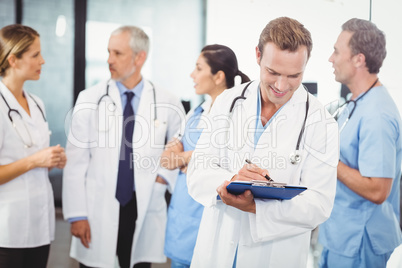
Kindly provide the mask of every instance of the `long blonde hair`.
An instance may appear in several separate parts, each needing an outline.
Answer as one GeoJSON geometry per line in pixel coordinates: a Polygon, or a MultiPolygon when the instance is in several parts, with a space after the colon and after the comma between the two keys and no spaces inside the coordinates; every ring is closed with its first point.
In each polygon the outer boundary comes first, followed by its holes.
{"type": "Polygon", "coordinates": [[[0,31],[0,76],[4,76],[6,70],[10,67],[8,59],[9,55],[15,55],[15,57],[20,58],[29,48],[35,40],[39,36],[38,32],[31,28],[30,27],[18,24],[14,24],[3,27],[0,31]]]}

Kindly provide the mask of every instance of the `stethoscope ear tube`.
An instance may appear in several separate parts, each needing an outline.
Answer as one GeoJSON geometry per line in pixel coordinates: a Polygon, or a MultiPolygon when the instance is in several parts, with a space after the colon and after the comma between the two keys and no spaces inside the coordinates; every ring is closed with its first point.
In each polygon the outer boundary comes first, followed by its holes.
{"type": "MultiPolygon", "coordinates": [[[[16,113],[21,117],[22,117],[19,111],[15,109],[12,109],[1,92],[0,93],[0,94],[3,99],[5,103],[8,108],[8,116],[10,120],[10,121],[14,123],[12,118],[11,116],[11,112],[15,112],[16,113]]],[[[37,101],[28,93],[27,93],[33,101],[34,101],[42,116],[44,121],[47,122],[47,120],[42,109],[39,105],[37,101]]]]}
{"type": "Polygon", "coordinates": [[[229,113],[232,113],[234,107],[237,101],[241,99],[245,100],[246,99],[245,94],[246,91],[249,86],[253,81],[250,81],[244,88],[240,96],[237,97],[233,99],[232,103],[229,110],[229,113]]]}
{"type": "MultiPolygon", "coordinates": [[[[24,148],[31,148],[34,144],[31,134],[19,111],[16,109],[11,108],[4,96],[0,91],[0,94],[4,101],[8,109],[8,115],[10,122],[11,122],[13,127],[24,144],[24,148]],[[18,115],[22,122],[25,129],[25,132],[29,138],[29,142],[22,136],[24,136],[18,128],[17,124],[16,123],[11,115],[13,112],[18,115]]],[[[30,97],[35,103],[39,110],[42,116],[45,123],[47,123],[47,121],[42,109],[39,105],[37,101],[28,93],[26,94],[30,96],[30,97]]],[[[49,131],[49,136],[51,133],[51,131],[49,131]]]]}
{"type": "MultiPolygon", "coordinates": [[[[154,108],[154,126],[157,127],[161,124],[160,123],[157,117],[156,99],[156,95],[155,88],[152,82],[151,81],[147,81],[151,84],[153,92],[154,108]]],[[[106,91],[99,99],[97,104],[99,109],[99,106],[103,99],[107,97],[111,99],[112,103],[113,106],[116,107],[116,105],[112,98],[110,97],[109,92],[109,85],[110,79],[109,79],[106,84],[106,91]]]]}
{"type": "Polygon", "coordinates": [[[308,114],[309,106],[309,94],[307,91],[306,109],[305,116],[303,124],[299,134],[298,140],[296,145],[296,149],[294,152],[290,154],[289,159],[291,164],[295,165],[300,163],[301,161],[301,157],[300,150],[299,150],[302,137],[304,133],[306,123],[308,114]]]}
{"type": "Polygon", "coordinates": [[[309,106],[309,96],[307,92],[306,109],[306,111],[304,120],[303,125],[299,134],[299,135],[296,147],[296,151],[298,151],[300,146],[301,139],[304,133],[306,123],[308,114],[309,106]]]}
{"type": "MultiPolygon", "coordinates": [[[[299,134],[296,146],[295,151],[290,154],[289,159],[291,164],[295,165],[300,163],[301,161],[300,145],[305,128],[309,109],[309,94],[307,90],[306,89],[307,98],[306,103],[305,116],[303,124],[299,134]]],[[[245,95],[246,91],[249,86],[253,81],[250,81],[244,88],[240,96],[238,96],[234,98],[230,107],[229,114],[229,116],[231,116],[235,105],[237,101],[241,99],[245,100],[246,99],[245,95]]]]}

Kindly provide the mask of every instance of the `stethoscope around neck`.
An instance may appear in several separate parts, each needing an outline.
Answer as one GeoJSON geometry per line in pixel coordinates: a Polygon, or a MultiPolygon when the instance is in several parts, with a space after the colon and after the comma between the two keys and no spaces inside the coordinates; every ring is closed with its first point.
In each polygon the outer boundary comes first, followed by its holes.
{"type": "MultiPolygon", "coordinates": [[[[116,111],[116,107],[117,107],[113,99],[110,97],[109,92],[109,84],[110,80],[108,80],[106,84],[106,89],[105,94],[102,95],[99,99],[97,103],[98,109],[102,101],[106,98],[110,99],[110,102],[113,107],[111,109],[110,107],[108,108],[112,111],[116,111]]],[[[157,117],[156,98],[155,88],[152,82],[151,81],[147,81],[151,84],[153,93],[154,107],[154,117],[153,122],[154,120],[154,126],[157,127],[160,125],[159,121],[157,117]]]]}
{"type": "Polygon", "coordinates": [[[342,107],[346,106],[350,103],[354,104],[353,105],[353,107],[342,125],[339,129],[339,132],[340,134],[345,127],[348,122],[351,118],[356,108],[357,104],[357,102],[363,98],[371,89],[375,86],[379,79],[377,78],[371,86],[362,94],[357,98],[354,100],[349,100],[342,104],[332,115],[337,122],[341,113],[342,107]]]}
{"type": "MultiPolygon", "coordinates": [[[[300,146],[301,142],[305,129],[305,127],[307,119],[309,107],[309,95],[307,89],[304,87],[306,89],[307,93],[305,117],[304,120],[301,130],[300,130],[296,146],[294,151],[290,153],[289,158],[290,163],[294,165],[296,165],[300,163],[302,159],[300,150],[300,146]]],[[[235,97],[233,100],[229,110],[229,118],[232,118],[233,114],[233,110],[238,100],[246,100],[246,92],[248,88],[253,81],[250,81],[244,88],[240,96],[235,97]]]]}
{"type": "MultiPolygon", "coordinates": [[[[0,94],[6,105],[8,109],[8,113],[7,114],[12,124],[18,135],[24,144],[25,148],[31,148],[34,144],[32,137],[27,126],[22,118],[22,116],[18,110],[11,108],[4,96],[0,91],[0,94]],[[14,113],[19,116],[20,119],[24,126],[26,132],[29,138],[29,142],[24,139],[23,135],[20,129],[19,131],[17,125],[12,116],[13,112],[14,113]]],[[[27,93],[32,100],[34,101],[40,112],[45,123],[47,123],[47,120],[42,109],[39,105],[37,101],[29,94],[27,93]]],[[[50,130],[49,133],[50,135],[50,130]]]]}

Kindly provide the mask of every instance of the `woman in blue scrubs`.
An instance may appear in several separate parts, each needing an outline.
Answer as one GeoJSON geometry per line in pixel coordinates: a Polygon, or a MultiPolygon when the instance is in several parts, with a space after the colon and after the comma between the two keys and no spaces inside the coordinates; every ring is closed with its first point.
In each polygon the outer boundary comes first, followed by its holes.
{"type": "Polygon", "coordinates": [[[166,233],[165,247],[164,251],[166,256],[170,258],[172,263],[171,268],[186,267],[190,267],[190,265],[201,219],[203,210],[203,206],[195,201],[188,193],[186,177],[186,170],[192,154],[206,122],[206,116],[213,104],[216,97],[226,89],[234,86],[235,78],[239,74],[242,84],[251,80],[239,70],[236,56],[230,48],[222,45],[215,44],[206,46],[202,49],[194,70],[191,75],[195,84],[194,87],[197,95],[205,94],[209,96],[206,101],[188,113],[185,127],[183,133],[178,133],[174,139],[170,142],[162,156],[161,165],[166,168],[171,169],[179,168],[180,170],[169,206],[166,233]]]}

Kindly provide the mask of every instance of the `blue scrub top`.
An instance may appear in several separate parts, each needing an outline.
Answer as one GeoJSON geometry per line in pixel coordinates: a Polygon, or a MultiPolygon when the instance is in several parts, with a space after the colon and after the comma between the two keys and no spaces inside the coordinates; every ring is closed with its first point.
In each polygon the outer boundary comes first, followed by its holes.
{"type": "Polygon", "coordinates": [[[284,106],[288,103],[287,102],[278,109],[275,113],[265,125],[265,126],[262,125],[261,116],[261,97],[260,86],[258,86],[258,90],[257,95],[258,93],[257,104],[257,109],[256,126],[255,128],[256,130],[254,134],[254,146],[255,148],[258,143],[259,139],[265,130],[284,106]]]}
{"type": "MultiPolygon", "coordinates": [[[[346,124],[340,134],[340,160],[351,168],[358,169],[363,177],[380,177],[393,179],[392,189],[389,196],[385,202],[379,205],[373,203],[355,193],[338,179],[334,207],[330,218],[320,226],[320,242],[327,248],[338,254],[354,258],[358,253],[365,230],[370,240],[373,250],[377,254],[384,254],[391,251],[402,242],[399,224],[400,206],[400,186],[402,157],[401,120],[399,112],[394,102],[384,86],[372,88],[364,97],[357,101],[356,108],[352,116],[346,124]]],[[[348,113],[342,113],[337,121],[340,129],[344,123],[348,113]]],[[[352,109],[353,103],[348,103],[348,110],[352,109]]]]}
{"type": "MultiPolygon", "coordinates": [[[[190,265],[198,233],[200,223],[204,207],[193,199],[188,193],[186,174],[180,171],[180,172],[177,178],[175,188],[169,205],[164,252],[166,256],[175,261],[183,264],[190,265]]],[[[203,130],[198,127],[203,111],[203,107],[199,106],[194,111],[187,121],[181,141],[183,145],[184,151],[193,151],[203,130]]]]}

